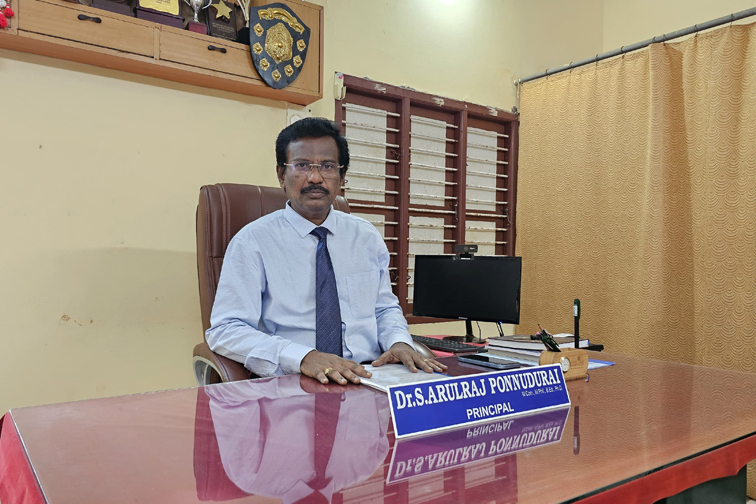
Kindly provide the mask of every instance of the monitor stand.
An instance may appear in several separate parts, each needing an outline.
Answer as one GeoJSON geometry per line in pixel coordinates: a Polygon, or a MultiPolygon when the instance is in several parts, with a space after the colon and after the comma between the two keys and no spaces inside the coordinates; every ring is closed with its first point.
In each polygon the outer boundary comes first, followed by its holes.
{"type": "Polygon", "coordinates": [[[486,340],[476,338],[473,332],[472,325],[472,321],[466,319],[465,323],[466,329],[466,336],[446,336],[442,339],[447,340],[460,342],[467,343],[482,343],[486,340]]]}

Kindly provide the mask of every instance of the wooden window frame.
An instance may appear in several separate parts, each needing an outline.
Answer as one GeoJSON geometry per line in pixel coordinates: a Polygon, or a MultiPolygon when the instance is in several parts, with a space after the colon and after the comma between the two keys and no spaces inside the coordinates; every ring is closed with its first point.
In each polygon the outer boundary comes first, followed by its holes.
{"type": "Polygon", "coordinates": [[[455,224],[454,229],[444,229],[444,239],[452,240],[444,244],[444,254],[453,254],[453,246],[465,243],[465,223],[479,221],[495,222],[495,227],[507,230],[496,232],[496,242],[507,242],[495,245],[495,255],[513,256],[515,252],[519,114],[498,109],[450,99],[343,74],[346,95],[343,99],[335,101],[335,122],[344,128],[346,103],[385,110],[388,114],[386,126],[399,132],[387,131],[387,142],[400,147],[386,147],[386,159],[397,159],[399,163],[386,163],[386,174],[398,176],[398,179],[386,179],[385,190],[398,192],[385,195],[384,203],[350,198],[349,202],[352,212],[383,215],[386,221],[398,222],[385,228],[386,245],[391,253],[392,280],[394,290],[409,324],[438,322],[442,319],[412,316],[412,303],[408,300],[409,234],[410,215],[429,215],[423,212],[438,210],[439,206],[410,204],[410,133],[412,115],[447,121],[447,153],[446,166],[457,169],[446,173],[446,180],[457,184],[446,186],[446,196],[457,196],[443,203],[443,212],[432,216],[444,216],[445,222],[455,224]],[[502,161],[501,172],[507,178],[497,178],[496,187],[504,188],[501,213],[476,210],[469,214],[466,207],[467,145],[467,130],[470,126],[500,133],[496,145],[503,148],[497,152],[497,161],[502,161]]]}

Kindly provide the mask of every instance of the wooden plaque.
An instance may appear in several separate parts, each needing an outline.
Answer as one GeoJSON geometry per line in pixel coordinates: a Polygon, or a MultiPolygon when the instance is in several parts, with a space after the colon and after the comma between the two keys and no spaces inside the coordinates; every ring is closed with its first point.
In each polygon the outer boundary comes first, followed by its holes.
{"type": "Polygon", "coordinates": [[[134,12],[133,7],[130,1],[126,0],[92,0],[91,6],[94,7],[128,16],[134,17],[134,12]]]}
{"type": "Polygon", "coordinates": [[[157,12],[178,16],[180,13],[180,0],[138,0],[138,6],[145,9],[150,9],[157,12]]]}
{"type": "Polygon", "coordinates": [[[206,16],[208,31],[211,36],[217,37],[233,41],[237,41],[236,18],[236,8],[235,4],[221,0],[212,0],[211,4],[206,11],[206,16]],[[227,11],[219,11],[215,6],[222,2],[227,7],[227,11]],[[218,12],[228,12],[228,17],[218,17],[218,12]]]}

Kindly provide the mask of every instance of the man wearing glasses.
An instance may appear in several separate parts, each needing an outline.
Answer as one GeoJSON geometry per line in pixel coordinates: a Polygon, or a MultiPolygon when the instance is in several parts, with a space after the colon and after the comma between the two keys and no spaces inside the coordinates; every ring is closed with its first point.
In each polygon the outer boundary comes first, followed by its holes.
{"type": "Polygon", "coordinates": [[[276,143],[277,173],[280,184],[289,199],[286,208],[262,217],[244,227],[231,241],[226,252],[206,339],[213,351],[244,364],[246,368],[261,376],[301,373],[325,383],[359,383],[359,378],[371,376],[359,362],[370,362],[375,366],[402,361],[410,370],[439,371],[446,367],[432,359],[425,359],[414,350],[408,328],[397,299],[392,292],[388,272],[389,254],[381,235],[372,224],[358,217],[333,210],[332,205],[342,186],[349,163],[348,145],[337,124],[322,118],[307,118],[290,125],[279,134],[276,143]]]}

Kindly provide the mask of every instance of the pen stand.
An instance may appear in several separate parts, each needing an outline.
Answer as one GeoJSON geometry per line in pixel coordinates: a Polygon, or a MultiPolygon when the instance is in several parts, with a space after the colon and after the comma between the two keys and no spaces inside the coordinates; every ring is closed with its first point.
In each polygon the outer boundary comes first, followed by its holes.
{"type": "Polygon", "coordinates": [[[581,349],[572,349],[566,348],[560,352],[542,351],[539,361],[539,365],[560,364],[565,380],[570,380],[583,378],[587,376],[588,360],[588,356],[586,351],[581,349]]]}

